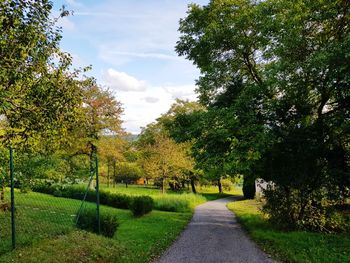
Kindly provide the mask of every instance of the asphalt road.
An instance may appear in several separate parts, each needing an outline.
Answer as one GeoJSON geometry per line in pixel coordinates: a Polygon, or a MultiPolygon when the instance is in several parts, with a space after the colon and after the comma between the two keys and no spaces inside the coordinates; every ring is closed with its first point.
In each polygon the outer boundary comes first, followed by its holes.
{"type": "Polygon", "coordinates": [[[275,261],[268,258],[268,256],[259,249],[254,242],[249,239],[244,231],[237,222],[233,213],[227,209],[226,204],[235,200],[234,196],[209,202],[198,206],[191,221],[186,229],[179,238],[163,255],[159,260],[153,263],[233,263],[270,263],[275,261]]]}

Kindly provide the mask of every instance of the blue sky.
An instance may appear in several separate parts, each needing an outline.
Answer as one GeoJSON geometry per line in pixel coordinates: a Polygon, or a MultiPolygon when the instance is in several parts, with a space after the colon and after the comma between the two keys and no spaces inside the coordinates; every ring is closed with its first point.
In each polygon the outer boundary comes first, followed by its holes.
{"type": "Polygon", "coordinates": [[[64,4],[68,10],[74,10],[74,15],[63,19],[58,23],[63,29],[63,36],[61,48],[73,56],[75,67],[87,66],[91,64],[93,68],[90,74],[97,78],[98,82],[102,85],[109,87],[118,100],[122,102],[125,110],[123,117],[125,129],[129,132],[136,133],[140,132],[140,126],[144,126],[153,121],[163,113],[167,111],[176,98],[195,100],[196,96],[194,92],[195,82],[199,75],[199,70],[183,57],[178,57],[173,49],[180,34],[177,32],[179,19],[185,17],[188,4],[192,3],[207,4],[208,0],[90,0],[54,0],[54,7],[56,11],[64,4]]]}

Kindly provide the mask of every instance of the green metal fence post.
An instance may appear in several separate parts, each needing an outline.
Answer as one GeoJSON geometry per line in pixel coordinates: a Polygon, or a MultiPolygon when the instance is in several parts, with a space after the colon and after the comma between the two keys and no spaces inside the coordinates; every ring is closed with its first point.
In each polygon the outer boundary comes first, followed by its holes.
{"type": "Polygon", "coordinates": [[[96,151],[95,159],[96,179],[96,203],[97,207],[96,212],[97,212],[98,228],[98,234],[101,234],[101,230],[100,213],[100,204],[99,187],[99,175],[98,166],[98,162],[97,149],[96,151]]]}
{"type": "Polygon", "coordinates": [[[13,158],[13,150],[11,146],[10,149],[10,171],[11,189],[11,224],[12,242],[12,248],[15,249],[16,245],[15,226],[15,212],[14,193],[14,177],[13,158]]]}

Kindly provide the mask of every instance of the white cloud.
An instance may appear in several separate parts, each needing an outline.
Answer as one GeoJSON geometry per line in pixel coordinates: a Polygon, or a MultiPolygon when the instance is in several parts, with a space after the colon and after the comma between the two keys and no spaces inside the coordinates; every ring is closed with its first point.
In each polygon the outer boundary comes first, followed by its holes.
{"type": "MultiPolygon", "coordinates": [[[[196,96],[194,92],[195,86],[193,85],[184,85],[178,86],[169,84],[166,87],[162,86],[155,86],[140,80],[123,72],[119,72],[113,69],[110,69],[105,73],[109,73],[107,77],[113,80],[117,80],[114,84],[110,86],[116,97],[123,105],[124,111],[122,118],[124,122],[124,126],[128,132],[136,133],[140,133],[140,127],[144,127],[148,124],[155,121],[162,114],[166,113],[169,109],[172,103],[174,103],[176,98],[192,100],[195,100],[196,96]],[[131,83],[142,83],[147,89],[140,90],[130,89],[130,84],[123,86],[128,86],[128,92],[124,92],[116,83],[121,83],[120,79],[125,79],[132,80],[131,83]]],[[[104,78],[104,85],[106,81],[104,78]]]]}
{"type": "Polygon", "coordinates": [[[157,103],[159,100],[159,98],[153,97],[145,97],[144,100],[148,103],[157,103]]]}
{"type": "Polygon", "coordinates": [[[124,72],[120,72],[111,68],[102,74],[102,82],[109,87],[117,91],[126,91],[124,92],[133,91],[145,91],[147,87],[146,82],[141,80],[139,80],[131,76],[124,72]]]}
{"type": "Polygon", "coordinates": [[[179,98],[177,99],[188,100],[196,100],[197,96],[197,95],[195,92],[195,85],[184,85],[180,86],[172,86],[164,87],[164,88],[172,97],[174,99],[179,98]]]}

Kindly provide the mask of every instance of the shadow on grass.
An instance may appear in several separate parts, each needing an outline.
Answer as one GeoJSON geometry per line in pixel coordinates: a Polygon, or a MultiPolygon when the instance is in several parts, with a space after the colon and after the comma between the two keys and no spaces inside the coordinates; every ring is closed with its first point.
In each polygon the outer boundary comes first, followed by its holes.
{"type": "Polygon", "coordinates": [[[243,200],[243,196],[230,194],[226,193],[199,193],[204,197],[205,197],[207,201],[211,201],[222,198],[231,197],[236,197],[238,201],[239,200],[243,200]]]}

